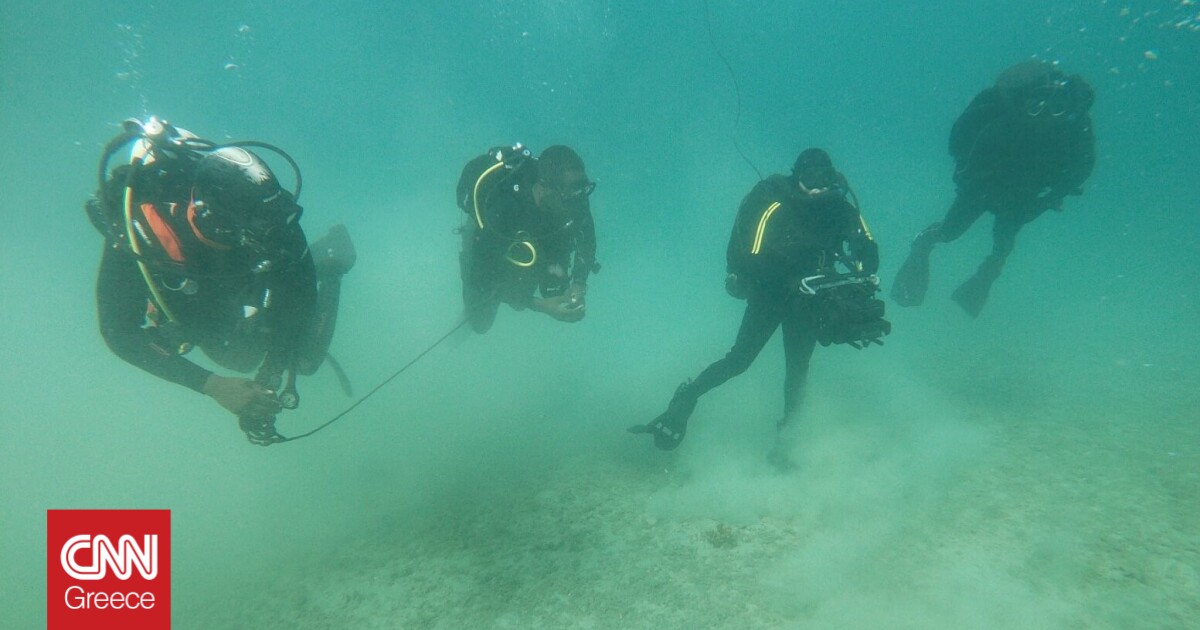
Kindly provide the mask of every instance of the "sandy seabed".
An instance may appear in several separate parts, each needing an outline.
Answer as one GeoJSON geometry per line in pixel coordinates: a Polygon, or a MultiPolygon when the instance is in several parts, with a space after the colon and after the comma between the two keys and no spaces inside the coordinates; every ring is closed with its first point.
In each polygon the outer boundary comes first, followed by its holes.
{"type": "Polygon", "coordinates": [[[689,458],[684,449],[668,456],[632,449],[562,461],[520,488],[444,506],[434,516],[355,543],[305,566],[284,567],[268,582],[231,584],[220,605],[176,614],[176,627],[238,628],[1195,628],[1200,618],[1200,433],[1194,394],[1180,395],[1181,382],[1160,383],[1158,392],[1147,382],[1120,404],[1097,404],[1075,396],[1047,406],[1034,400],[998,413],[994,405],[957,408],[946,423],[882,427],[832,418],[796,432],[795,469],[781,473],[757,462],[723,466],[689,458]]]}

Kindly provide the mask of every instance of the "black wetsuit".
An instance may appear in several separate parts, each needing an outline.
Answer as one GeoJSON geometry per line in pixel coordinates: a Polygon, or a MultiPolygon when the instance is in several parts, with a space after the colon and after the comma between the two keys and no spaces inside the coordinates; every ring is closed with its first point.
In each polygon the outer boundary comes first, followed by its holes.
{"type": "Polygon", "coordinates": [[[1095,142],[1089,110],[1095,97],[1091,87],[1078,75],[1067,76],[1051,64],[1027,60],[1003,71],[993,87],[981,91],[953,124],[948,148],[955,161],[956,197],[943,219],[928,226],[918,235],[892,286],[892,298],[902,306],[922,305],[929,285],[930,256],[935,244],[954,241],[964,234],[984,213],[994,214],[992,250],[973,275],[954,290],[952,297],[972,318],[980,315],[986,304],[992,284],[1000,275],[1021,229],[1049,209],[1062,210],[1065,196],[1078,194],[1095,166],[1095,142]]]}
{"type": "Polygon", "coordinates": [[[322,362],[333,332],[334,314],[321,315],[320,302],[336,311],[336,285],[329,300],[318,301],[317,275],[300,226],[290,227],[272,246],[271,269],[255,273],[250,272],[263,258],[239,249],[224,251],[206,245],[193,235],[184,216],[185,202],[155,204],[157,213],[176,236],[186,265],[174,264],[160,252],[154,239],[143,240],[145,258],[156,261],[150,267],[161,298],[176,319],[171,322],[156,304],[136,260],[125,243],[105,243],[97,284],[97,306],[101,334],[111,350],[125,361],[163,379],[200,392],[211,372],[183,357],[181,352],[196,345],[218,364],[246,374],[261,365],[258,380],[265,384],[290,369],[309,374],[322,362]]]}
{"type": "Polygon", "coordinates": [[[1000,267],[1013,248],[1020,228],[1049,209],[1060,209],[1065,196],[1076,193],[1092,172],[1095,161],[1094,138],[1090,116],[1085,112],[1070,112],[1059,117],[1046,115],[1032,117],[1017,109],[998,88],[990,88],[980,93],[957,120],[951,132],[949,148],[956,161],[955,181],[958,189],[956,199],[941,222],[934,225],[928,238],[933,242],[949,242],[959,238],[985,211],[994,214],[993,249],[988,264],[1000,267]]]}
{"type": "Polygon", "coordinates": [[[586,197],[557,215],[536,206],[533,196],[533,188],[536,181],[536,161],[529,157],[521,167],[511,172],[500,171],[487,176],[479,188],[478,217],[471,197],[464,204],[469,217],[462,231],[462,248],[460,258],[464,305],[469,322],[476,332],[482,333],[490,329],[501,301],[519,309],[528,308],[538,290],[543,298],[561,295],[573,284],[584,286],[595,266],[596,242],[594,223],[586,197]]]}
{"type": "Polygon", "coordinates": [[[858,209],[836,192],[814,200],[801,192],[792,178],[776,174],[760,182],[742,201],[727,249],[728,270],[737,277],[746,294],[747,305],[735,343],[726,356],[710,365],[690,384],[682,388],[680,395],[695,399],[748,369],[777,328],[782,325],[786,366],[784,401],[785,418],[798,408],[816,339],[812,326],[809,297],[798,292],[798,283],[803,278],[831,270],[835,260],[844,255],[844,245],[849,244],[849,259],[859,263],[864,273],[875,273],[878,266],[878,249],[861,219],[858,209]]]}

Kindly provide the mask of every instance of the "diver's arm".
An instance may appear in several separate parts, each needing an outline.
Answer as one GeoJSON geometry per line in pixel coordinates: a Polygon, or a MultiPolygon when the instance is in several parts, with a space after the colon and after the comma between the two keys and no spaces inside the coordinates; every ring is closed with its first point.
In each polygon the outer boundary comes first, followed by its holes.
{"type": "Polygon", "coordinates": [[[106,245],[101,261],[97,284],[97,306],[100,332],[109,348],[121,359],[162,379],[185,386],[203,394],[205,384],[212,373],[181,356],[163,340],[154,328],[143,328],[148,300],[146,284],[132,255],[106,245]]]}
{"type": "Polygon", "coordinates": [[[861,273],[872,274],[877,273],[879,266],[879,252],[877,242],[867,235],[861,233],[852,237],[849,241],[850,253],[855,262],[861,266],[861,273]]]}
{"type": "Polygon", "coordinates": [[[745,268],[744,260],[747,250],[743,245],[744,241],[741,228],[740,221],[736,220],[732,227],[726,253],[728,274],[737,274],[745,268]]]}
{"type": "Polygon", "coordinates": [[[765,179],[757,185],[744,197],[740,205],[732,227],[726,253],[727,263],[727,273],[740,275],[748,271],[755,230],[766,209],[771,206],[772,192],[765,179]]]}
{"type": "Polygon", "coordinates": [[[731,232],[726,252],[727,270],[725,281],[726,292],[736,299],[745,299],[757,275],[752,268],[752,250],[757,229],[772,205],[778,205],[773,201],[776,197],[774,189],[764,180],[748,193],[740,204],[731,232]]]}
{"type": "Polygon", "coordinates": [[[879,267],[879,253],[878,246],[860,212],[852,205],[847,202],[852,218],[846,238],[851,256],[855,263],[860,267],[860,271],[867,274],[873,274],[877,272],[879,267]]]}
{"type": "Polygon", "coordinates": [[[593,217],[589,210],[585,209],[582,213],[577,234],[572,271],[572,284],[581,287],[586,287],[589,274],[595,269],[596,249],[596,237],[593,217]]]}

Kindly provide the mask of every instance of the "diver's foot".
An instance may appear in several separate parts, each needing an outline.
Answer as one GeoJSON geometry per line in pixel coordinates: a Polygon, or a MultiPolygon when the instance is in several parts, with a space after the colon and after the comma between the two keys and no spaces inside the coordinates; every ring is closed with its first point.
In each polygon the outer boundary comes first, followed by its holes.
{"type": "Polygon", "coordinates": [[[788,430],[789,420],[793,414],[785,413],[776,423],[776,432],[775,441],[766,458],[771,468],[780,473],[786,473],[795,469],[796,465],[792,459],[792,449],[795,439],[795,432],[788,430]]]}
{"type": "Polygon", "coordinates": [[[326,235],[310,245],[310,250],[319,274],[324,275],[330,274],[338,276],[348,273],[356,263],[356,251],[345,226],[338,224],[330,228],[326,235]]]}
{"type": "Polygon", "coordinates": [[[920,306],[923,302],[928,288],[929,280],[931,246],[920,246],[916,243],[895,278],[890,295],[895,302],[901,306],[908,307],[920,306]]]}
{"type": "Polygon", "coordinates": [[[672,450],[679,446],[686,433],[688,422],[698,400],[686,393],[690,382],[685,382],[678,387],[675,395],[665,412],[646,425],[636,425],[628,428],[629,432],[637,434],[653,434],[655,446],[661,450],[672,450]]]}
{"type": "Polygon", "coordinates": [[[966,281],[953,292],[952,299],[973,318],[977,318],[981,313],[986,303],[990,290],[992,279],[976,275],[966,281]]]}
{"type": "Polygon", "coordinates": [[[500,304],[500,299],[490,298],[467,301],[464,307],[464,316],[475,334],[486,334],[494,324],[500,304]]]}

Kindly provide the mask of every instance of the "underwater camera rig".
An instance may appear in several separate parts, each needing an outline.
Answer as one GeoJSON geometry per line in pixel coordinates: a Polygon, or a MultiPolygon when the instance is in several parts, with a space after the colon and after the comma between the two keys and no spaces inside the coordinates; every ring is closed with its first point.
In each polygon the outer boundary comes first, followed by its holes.
{"type": "Polygon", "coordinates": [[[809,296],[815,336],[820,345],[847,344],[857,349],[861,349],[873,344],[883,345],[882,337],[891,332],[891,323],[884,319],[885,304],[874,296],[880,290],[878,277],[872,274],[840,274],[833,273],[806,277],[799,282],[798,291],[803,295],[809,296]]]}

